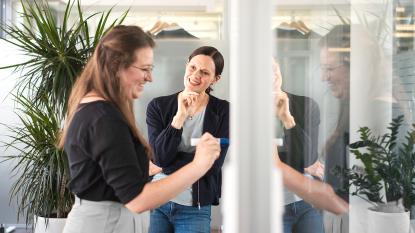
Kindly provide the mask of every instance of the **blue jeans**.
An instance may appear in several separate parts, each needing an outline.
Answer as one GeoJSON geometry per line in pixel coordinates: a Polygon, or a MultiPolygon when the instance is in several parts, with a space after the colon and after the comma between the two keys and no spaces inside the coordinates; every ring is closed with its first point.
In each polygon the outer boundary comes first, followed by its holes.
{"type": "Polygon", "coordinates": [[[285,206],[285,211],[283,217],[283,221],[284,233],[324,233],[323,223],[322,216],[321,212],[317,209],[314,208],[309,204],[302,200],[286,205],[285,206]]]}
{"type": "Polygon", "coordinates": [[[149,233],[210,233],[211,211],[211,205],[203,206],[199,209],[198,207],[188,206],[181,205],[173,202],[169,202],[151,211],[150,218],[150,222],[149,233]]]}

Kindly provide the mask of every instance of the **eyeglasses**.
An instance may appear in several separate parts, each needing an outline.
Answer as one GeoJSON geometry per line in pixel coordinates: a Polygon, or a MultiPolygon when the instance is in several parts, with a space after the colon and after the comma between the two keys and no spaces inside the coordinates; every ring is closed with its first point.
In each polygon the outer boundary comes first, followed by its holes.
{"type": "Polygon", "coordinates": [[[138,69],[145,73],[146,76],[151,76],[153,71],[154,67],[153,65],[145,68],[140,67],[133,65],[130,66],[137,69],[138,69]]]}

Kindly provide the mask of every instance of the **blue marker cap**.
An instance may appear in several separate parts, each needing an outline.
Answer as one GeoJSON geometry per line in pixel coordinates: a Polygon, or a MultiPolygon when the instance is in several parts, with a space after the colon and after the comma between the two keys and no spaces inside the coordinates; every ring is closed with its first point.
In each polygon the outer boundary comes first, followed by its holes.
{"type": "Polygon", "coordinates": [[[229,145],[229,139],[227,138],[219,138],[220,140],[220,145],[229,145]]]}

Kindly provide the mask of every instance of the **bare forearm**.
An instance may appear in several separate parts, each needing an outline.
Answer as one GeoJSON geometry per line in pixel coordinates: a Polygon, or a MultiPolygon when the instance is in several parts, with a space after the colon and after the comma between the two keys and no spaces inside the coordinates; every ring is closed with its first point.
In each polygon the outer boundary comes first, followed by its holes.
{"type": "Polygon", "coordinates": [[[139,213],[144,211],[156,208],[176,196],[186,188],[190,186],[200,178],[200,177],[207,171],[196,167],[192,162],[165,178],[155,182],[147,183],[142,191],[138,196],[125,205],[129,210],[139,213]]]}
{"type": "Polygon", "coordinates": [[[278,165],[282,171],[283,177],[283,183],[287,188],[295,193],[309,203],[317,207],[317,208],[327,210],[333,213],[338,214],[346,213],[348,210],[348,204],[335,194],[331,186],[321,182],[309,179],[302,174],[296,171],[287,165],[281,162],[278,165]]]}

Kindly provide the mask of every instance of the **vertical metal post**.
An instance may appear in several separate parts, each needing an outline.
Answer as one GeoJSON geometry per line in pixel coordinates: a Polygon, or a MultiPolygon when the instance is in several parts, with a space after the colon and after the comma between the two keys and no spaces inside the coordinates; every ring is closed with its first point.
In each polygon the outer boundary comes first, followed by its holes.
{"type": "Polygon", "coordinates": [[[271,64],[272,49],[271,36],[271,20],[272,0],[255,1],[249,0],[231,0],[228,7],[230,31],[229,37],[230,51],[230,89],[231,111],[231,145],[228,163],[225,168],[224,195],[223,205],[224,211],[224,233],[234,232],[243,233],[259,232],[264,233],[277,229],[278,233],[281,219],[279,215],[282,204],[273,200],[280,200],[281,192],[276,192],[276,197],[271,194],[273,190],[272,184],[280,185],[278,173],[276,183],[272,177],[275,172],[272,160],[272,142],[274,123],[272,111],[272,87],[271,64]],[[271,225],[275,223],[277,227],[271,225]]]}

